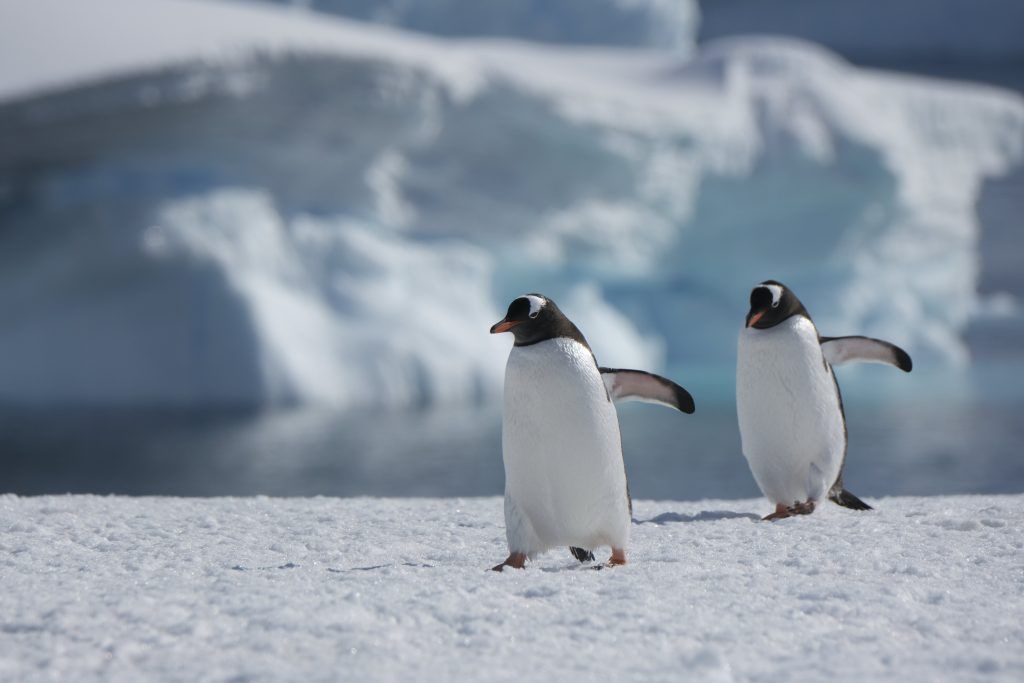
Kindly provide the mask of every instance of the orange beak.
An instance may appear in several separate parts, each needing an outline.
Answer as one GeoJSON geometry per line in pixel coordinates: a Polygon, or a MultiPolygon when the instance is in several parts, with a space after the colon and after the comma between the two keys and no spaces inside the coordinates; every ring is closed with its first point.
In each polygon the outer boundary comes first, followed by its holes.
{"type": "Polygon", "coordinates": [[[754,325],[764,316],[765,312],[764,310],[759,311],[750,317],[747,322],[746,327],[750,327],[754,325]]]}
{"type": "Polygon", "coordinates": [[[521,323],[523,321],[511,321],[503,319],[490,328],[490,333],[494,334],[506,332],[510,330],[521,323]]]}

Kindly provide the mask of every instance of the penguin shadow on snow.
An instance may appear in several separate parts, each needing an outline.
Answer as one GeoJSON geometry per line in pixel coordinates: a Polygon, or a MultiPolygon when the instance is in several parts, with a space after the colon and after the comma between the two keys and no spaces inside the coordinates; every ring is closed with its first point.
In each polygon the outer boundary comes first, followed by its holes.
{"type": "Polygon", "coordinates": [[[696,514],[687,514],[672,512],[665,512],[645,520],[633,519],[633,524],[651,524],[660,525],[672,523],[710,522],[731,519],[748,519],[754,521],[760,521],[761,517],[755,514],[720,510],[713,511],[702,511],[696,514]]]}
{"type": "MultiPolygon", "coordinates": [[[[331,573],[364,572],[392,568],[404,567],[419,568],[434,568],[435,565],[425,563],[403,562],[401,563],[394,563],[344,568],[324,567],[326,571],[331,573]]],[[[229,568],[234,571],[259,571],[280,570],[299,569],[301,565],[291,562],[280,565],[248,566],[238,564],[229,568]]]]}
{"type": "Polygon", "coordinates": [[[425,568],[430,569],[435,568],[435,565],[426,563],[406,562],[400,563],[392,563],[376,565],[351,567],[347,568],[339,568],[327,567],[326,571],[332,573],[361,572],[365,572],[385,569],[402,567],[417,568],[425,568]]]}

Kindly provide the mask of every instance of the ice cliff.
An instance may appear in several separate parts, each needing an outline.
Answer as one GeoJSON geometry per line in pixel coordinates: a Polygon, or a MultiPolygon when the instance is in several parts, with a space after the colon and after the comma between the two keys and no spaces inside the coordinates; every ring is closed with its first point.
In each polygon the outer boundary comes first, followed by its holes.
{"type": "Polygon", "coordinates": [[[383,405],[482,400],[499,388],[507,342],[485,334],[511,297],[528,290],[548,293],[580,325],[603,363],[728,375],[749,286],[770,276],[788,282],[828,334],[870,333],[905,345],[925,367],[968,362],[960,334],[977,302],[977,198],[983,182],[1020,164],[1024,151],[1024,100],[1010,92],[855,68],[811,43],[750,37],[712,43],[693,53],[440,37],[271,5],[159,0],[100,0],[84,5],[42,0],[32,3],[0,2],[0,21],[9,36],[0,51],[0,401],[383,405]]]}

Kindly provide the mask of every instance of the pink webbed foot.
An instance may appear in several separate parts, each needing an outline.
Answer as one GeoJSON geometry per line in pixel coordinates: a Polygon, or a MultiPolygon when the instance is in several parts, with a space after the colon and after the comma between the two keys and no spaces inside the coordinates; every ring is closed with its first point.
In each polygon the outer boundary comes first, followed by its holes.
{"type": "Polygon", "coordinates": [[[622,566],[627,564],[626,554],[624,549],[613,548],[611,556],[607,563],[608,567],[622,566]]]}
{"type": "Polygon", "coordinates": [[[802,503],[796,503],[790,508],[791,514],[801,515],[805,515],[813,513],[815,509],[815,501],[809,500],[802,503]]]}
{"type": "Polygon", "coordinates": [[[774,521],[792,516],[794,514],[791,508],[783,504],[777,504],[774,512],[762,518],[762,521],[774,521]]]}
{"type": "Polygon", "coordinates": [[[525,553],[511,553],[505,561],[491,568],[492,571],[501,572],[506,567],[510,567],[516,569],[524,569],[527,557],[525,553]]]}
{"type": "Polygon", "coordinates": [[[790,506],[782,504],[777,504],[774,512],[762,518],[762,521],[774,521],[796,515],[807,515],[814,512],[816,505],[815,501],[810,500],[801,503],[797,502],[790,506]]]}

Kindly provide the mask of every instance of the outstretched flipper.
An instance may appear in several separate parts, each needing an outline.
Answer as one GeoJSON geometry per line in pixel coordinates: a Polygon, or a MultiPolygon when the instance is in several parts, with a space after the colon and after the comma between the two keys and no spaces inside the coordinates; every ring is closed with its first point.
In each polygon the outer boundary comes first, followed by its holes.
{"type": "Polygon", "coordinates": [[[569,549],[574,558],[582,563],[595,561],[595,557],[592,551],[577,547],[570,547],[569,549]]]}
{"type": "Polygon", "coordinates": [[[633,400],[664,405],[691,415],[696,410],[692,396],[682,387],[668,379],[645,371],[625,369],[614,369],[601,367],[599,370],[610,397],[614,402],[633,400]]]}
{"type": "Polygon", "coordinates": [[[824,356],[830,365],[834,366],[856,361],[881,363],[892,365],[906,372],[910,372],[912,368],[912,362],[910,356],[902,349],[888,342],[863,336],[848,336],[846,337],[820,337],[819,339],[824,356]]]}

